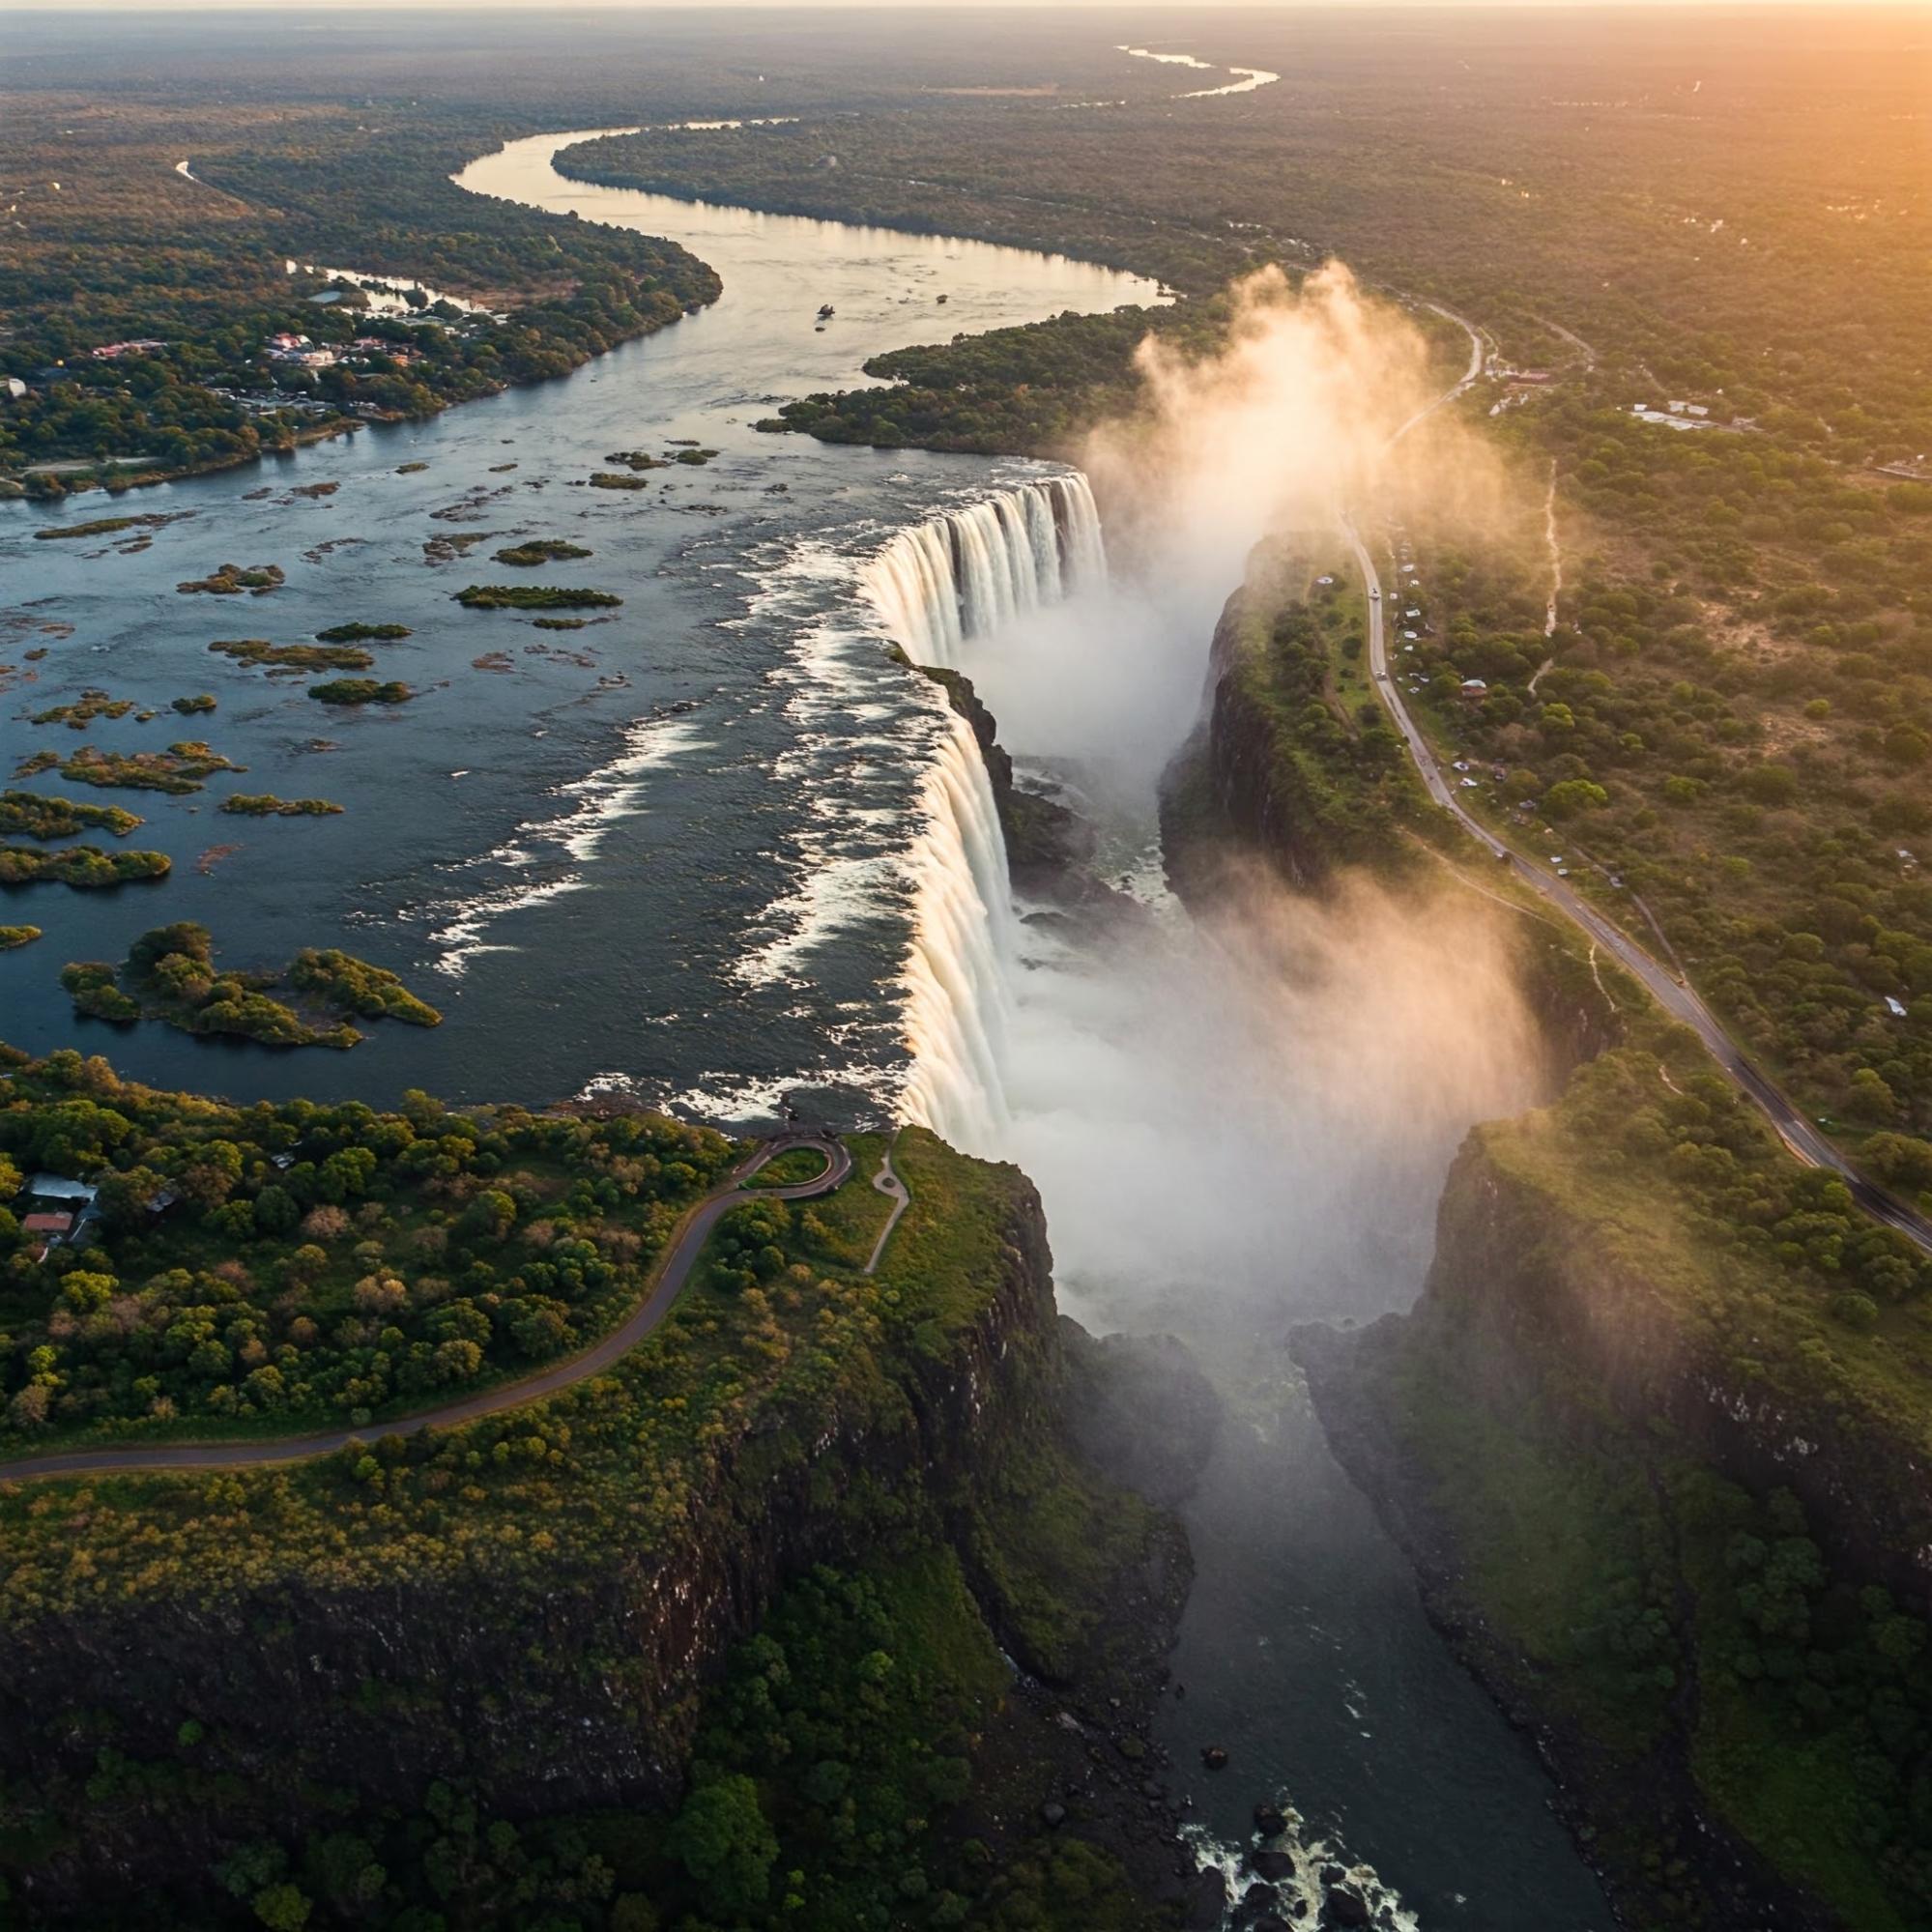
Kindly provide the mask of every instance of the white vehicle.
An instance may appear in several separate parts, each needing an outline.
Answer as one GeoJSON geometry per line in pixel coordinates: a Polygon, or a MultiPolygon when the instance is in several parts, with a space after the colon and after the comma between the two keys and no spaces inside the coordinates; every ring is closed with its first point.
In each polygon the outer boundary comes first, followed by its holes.
{"type": "Polygon", "coordinates": [[[1370,592],[1371,600],[1379,600],[1381,593],[1379,587],[1371,588],[1370,592]]]}

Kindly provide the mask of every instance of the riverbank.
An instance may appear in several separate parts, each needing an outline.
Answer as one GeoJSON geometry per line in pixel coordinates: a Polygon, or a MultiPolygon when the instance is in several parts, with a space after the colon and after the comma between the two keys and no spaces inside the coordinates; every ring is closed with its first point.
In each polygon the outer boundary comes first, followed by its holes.
{"type": "Polygon", "coordinates": [[[292,139],[229,99],[191,114],[119,101],[110,114],[77,115],[69,97],[13,89],[1,152],[36,182],[16,199],[9,301],[15,324],[0,352],[0,373],[20,385],[0,413],[0,492],[57,500],[77,485],[40,465],[98,462],[118,490],[210,474],[335,432],[349,421],[424,421],[454,404],[564,373],[716,300],[718,279],[706,264],[671,242],[562,222],[525,208],[476,205],[449,178],[478,153],[543,122],[417,101],[374,129],[357,107],[309,104],[292,139]],[[292,270],[298,262],[358,261],[376,283],[458,290],[463,302],[401,302],[292,270]],[[184,177],[171,157],[192,142],[196,171],[184,177]],[[70,251],[77,227],[89,235],[82,264],[70,251]],[[332,411],[341,422],[303,421],[332,411]]]}

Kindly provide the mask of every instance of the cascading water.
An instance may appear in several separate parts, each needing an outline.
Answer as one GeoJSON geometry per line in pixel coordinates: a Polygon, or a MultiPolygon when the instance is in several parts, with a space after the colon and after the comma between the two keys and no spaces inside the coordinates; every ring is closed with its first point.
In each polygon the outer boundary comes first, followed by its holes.
{"type": "Polygon", "coordinates": [[[1085,477],[1076,474],[1028,482],[920,525],[894,537],[866,572],[864,588],[889,633],[916,662],[959,669],[961,646],[1025,613],[1105,583],[1107,566],[1097,511],[1085,477]]]}
{"type": "Polygon", "coordinates": [[[1002,1068],[1009,1000],[1007,974],[1016,937],[1004,840],[992,787],[976,741],[965,719],[955,716],[940,742],[921,798],[926,825],[914,848],[911,866],[914,906],[913,933],[904,970],[906,1037],[914,1060],[902,1099],[903,1114],[967,1151],[990,1153],[1007,1123],[1002,1068]]]}
{"type": "MultiPolygon", "coordinates": [[[[906,1036],[914,1062],[901,1100],[902,1114],[966,1151],[992,1155],[1007,1123],[1003,1053],[1017,929],[998,809],[977,740],[964,718],[951,714],[921,797],[926,825],[912,851],[913,933],[905,966],[906,1036]]],[[[889,636],[916,662],[960,669],[963,646],[1021,615],[1106,583],[1106,561],[1097,513],[1086,478],[1076,474],[1025,483],[900,533],[868,568],[863,585],[889,636]]]]}

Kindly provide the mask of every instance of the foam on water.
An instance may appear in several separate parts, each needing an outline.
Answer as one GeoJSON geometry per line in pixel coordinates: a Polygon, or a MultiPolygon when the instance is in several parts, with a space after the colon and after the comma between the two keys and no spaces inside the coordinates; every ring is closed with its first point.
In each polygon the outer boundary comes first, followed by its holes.
{"type": "MultiPolygon", "coordinates": [[[[1005,1042],[1019,933],[996,801],[972,729],[949,708],[921,794],[923,828],[908,856],[913,929],[903,969],[905,1035],[912,1064],[900,1098],[900,1113],[969,1152],[992,1154],[1009,1122],[1005,1095],[1005,1042]]],[[[1106,559],[1097,511],[1085,476],[1069,473],[1026,481],[905,530],[885,545],[863,573],[861,589],[888,636],[916,662],[956,670],[969,663],[971,643],[1025,614],[1106,583],[1106,559]]]]}

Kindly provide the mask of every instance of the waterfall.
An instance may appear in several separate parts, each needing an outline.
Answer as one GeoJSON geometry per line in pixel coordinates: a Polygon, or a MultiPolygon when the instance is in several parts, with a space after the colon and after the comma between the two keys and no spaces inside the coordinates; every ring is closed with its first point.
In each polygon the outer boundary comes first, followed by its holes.
{"type": "Polygon", "coordinates": [[[920,807],[926,822],[910,856],[914,928],[904,968],[906,1038],[914,1061],[902,1100],[902,1114],[966,1151],[992,1153],[1007,1121],[1003,1091],[1003,1046],[1008,1005],[1007,970],[1017,937],[1004,843],[994,793],[976,739],[964,718],[953,715],[925,782],[920,807]]]}
{"type": "MultiPolygon", "coordinates": [[[[997,804],[976,739],[965,719],[950,711],[920,797],[923,825],[911,851],[912,934],[903,969],[905,1036],[913,1062],[901,1098],[901,1114],[966,1151],[991,1156],[999,1150],[1008,1120],[1004,1092],[1004,1042],[1018,933],[997,804]]],[[[1074,474],[1023,483],[894,536],[864,572],[864,591],[887,632],[915,663],[960,669],[964,646],[1024,615],[1105,583],[1107,567],[1098,516],[1085,477],[1074,474]]]]}
{"type": "Polygon", "coordinates": [[[1087,480],[1077,473],[1022,484],[906,531],[887,544],[865,571],[864,589],[889,634],[917,662],[961,669],[961,646],[1036,609],[1105,583],[1107,567],[1098,516],[1087,480]]]}

